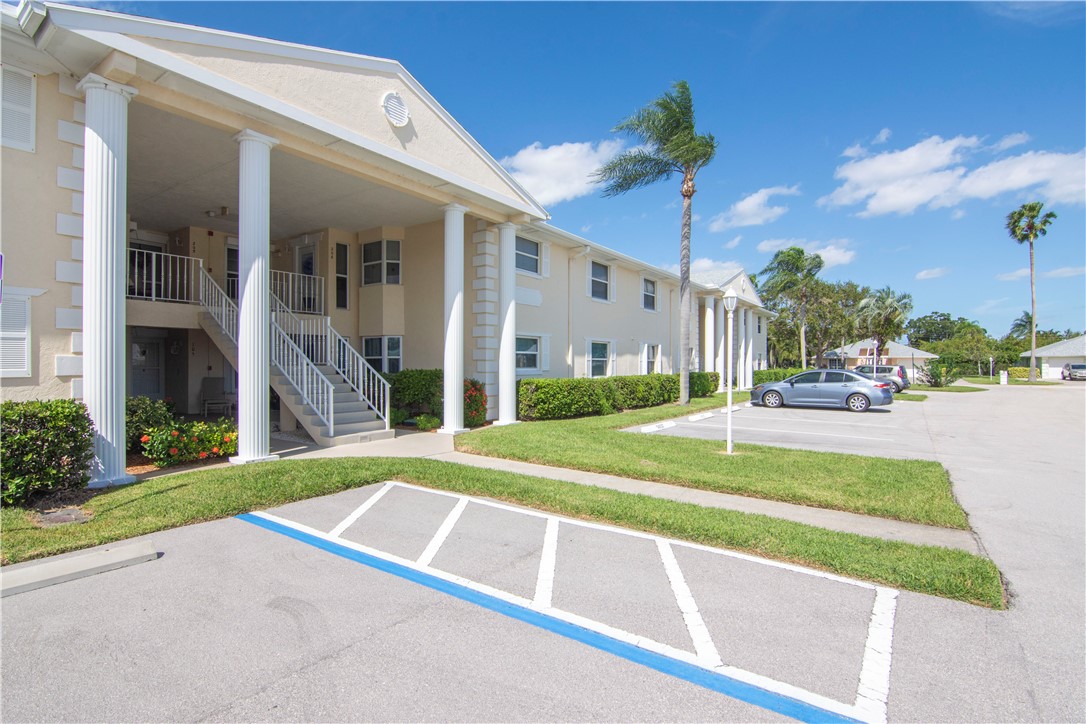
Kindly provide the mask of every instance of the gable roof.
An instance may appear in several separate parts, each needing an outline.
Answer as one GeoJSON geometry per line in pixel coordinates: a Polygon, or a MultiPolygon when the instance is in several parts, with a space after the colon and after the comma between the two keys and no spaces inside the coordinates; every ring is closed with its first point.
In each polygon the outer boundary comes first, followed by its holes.
{"type": "MultiPolygon", "coordinates": [[[[1036,356],[1041,357],[1086,357],[1086,335],[1080,335],[1080,336],[1059,341],[1036,349],[1036,356]]],[[[1027,350],[1021,354],[1020,357],[1029,357],[1031,351],[1027,350]]]]}
{"type": "Polygon", "coordinates": [[[734,290],[739,300],[756,307],[764,307],[763,303],[750,276],[741,268],[729,276],[721,274],[708,274],[692,275],[692,279],[701,285],[709,288],[724,291],[730,288],[734,290]]]}
{"type": "MultiPolygon", "coordinates": [[[[870,338],[852,343],[843,347],[839,347],[828,352],[826,356],[851,358],[868,357],[872,354],[869,350],[875,346],[874,338],[870,338]]],[[[891,358],[901,358],[910,357],[918,359],[935,359],[938,355],[908,346],[894,341],[889,341],[884,348],[885,356],[891,358]]]]}
{"type": "Polygon", "coordinates": [[[225,106],[228,102],[246,115],[278,125],[302,128],[321,145],[363,151],[367,157],[438,189],[495,203],[507,212],[539,219],[549,218],[546,210],[396,61],[75,6],[46,2],[47,20],[35,34],[36,45],[78,76],[91,70],[113,49],[155,68],[154,84],[208,98],[225,106]],[[383,122],[382,95],[387,91],[397,91],[406,100],[415,124],[398,133],[383,122]]]}

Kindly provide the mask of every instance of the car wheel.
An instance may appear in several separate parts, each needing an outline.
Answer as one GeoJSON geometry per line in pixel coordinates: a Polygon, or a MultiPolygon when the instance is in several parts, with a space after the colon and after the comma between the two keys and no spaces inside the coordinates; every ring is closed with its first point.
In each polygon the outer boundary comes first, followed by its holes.
{"type": "Polygon", "coordinates": [[[782,406],[783,402],[782,396],[778,392],[770,391],[763,396],[762,401],[763,405],[770,408],[776,408],[782,406]]]}
{"type": "Polygon", "coordinates": [[[898,383],[894,382],[892,383],[894,395],[895,394],[899,394],[902,390],[902,388],[898,383]]]}
{"type": "Polygon", "coordinates": [[[849,410],[856,412],[865,412],[869,406],[869,401],[864,395],[858,394],[853,394],[847,398],[846,402],[849,410]]]}

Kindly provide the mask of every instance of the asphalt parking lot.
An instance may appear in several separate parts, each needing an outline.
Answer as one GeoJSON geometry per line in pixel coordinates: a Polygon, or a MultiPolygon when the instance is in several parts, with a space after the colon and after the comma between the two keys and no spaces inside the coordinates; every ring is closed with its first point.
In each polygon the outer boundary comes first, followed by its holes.
{"type": "MultiPolygon", "coordinates": [[[[912,459],[934,459],[936,455],[924,416],[924,402],[898,401],[891,405],[871,408],[865,413],[856,413],[841,409],[829,409],[786,407],[772,409],[747,403],[735,406],[732,415],[733,442],[823,451],[912,459]]],[[[716,410],[710,415],[703,413],[674,420],[672,424],[648,426],[644,428],[629,428],[630,432],[726,441],[727,417],[724,410],[716,410]]]]}

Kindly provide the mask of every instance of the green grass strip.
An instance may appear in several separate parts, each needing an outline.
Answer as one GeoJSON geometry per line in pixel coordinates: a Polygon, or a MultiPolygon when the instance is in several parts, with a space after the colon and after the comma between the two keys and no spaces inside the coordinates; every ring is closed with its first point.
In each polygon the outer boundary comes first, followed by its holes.
{"type": "Polygon", "coordinates": [[[952,528],[969,529],[965,513],[953,498],[949,477],[942,465],[933,461],[892,459],[744,444],[735,446],[736,455],[725,455],[723,441],[625,433],[620,430],[721,406],[723,395],[697,400],[688,408],[670,405],[603,416],[559,421],[526,422],[514,425],[481,429],[455,438],[458,451],[707,490],[749,496],[952,528]]]}
{"type": "Polygon", "coordinates": [[[918,401],[916,402],[925,401],[929,397],[925,394],[919,394],[913,393],[901,392],[894,394],[894,401],[918,401]]]}
{"type": "MultiPolygon", "coordinates": [[[[940,387],[934,387],[927,385],[918,384],[913,386],[909,389],[916,390],[922,390],[926,392],[970,393],[988,391],[984,388],[959,385],[955,385],[940,387]]],[[[896,400],[900,395],[895,395],[896,400]]]]}
{"type": "Polygon", "coordinates": [[[93,516],[89,522],[42,529],[33,524],[30,511],[18,508],[3,508],[0,553],[6,562],[15,562],[97,545],[193,523],[222,518],[391,479],[462,494],[486,497],[574,518],[604,522],[656,534],[790,562],[903,589],[945,597],[992,608],[1005,607],[1001,576],[991,561],[965,552],[879,539],[832,531],[764,516],[717,509],[586,486],[423,459],[337,458],[289,461],[188,472],[102,492],[83,505],[93,516]]]}

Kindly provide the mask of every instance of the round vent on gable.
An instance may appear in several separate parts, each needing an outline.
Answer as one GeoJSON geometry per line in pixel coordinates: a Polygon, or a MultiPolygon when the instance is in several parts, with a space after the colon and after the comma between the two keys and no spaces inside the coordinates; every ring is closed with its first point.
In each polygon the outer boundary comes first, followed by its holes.
{"type": "Polygon", "coordinates": [[[410,113],[402,97],[397,92],[389,92],[384,95],[382,102],[382,107],[389,122],[392,126],[399,128],[406,126],[410,119],[410,113]]]}

